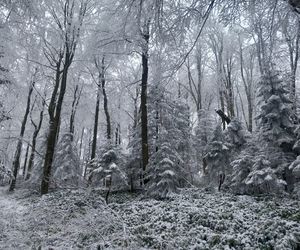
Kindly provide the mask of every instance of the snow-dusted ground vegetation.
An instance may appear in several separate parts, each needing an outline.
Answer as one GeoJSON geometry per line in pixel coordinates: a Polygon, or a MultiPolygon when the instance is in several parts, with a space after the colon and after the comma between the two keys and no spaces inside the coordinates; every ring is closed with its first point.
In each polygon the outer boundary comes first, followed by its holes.
{"type": "Polygon", "coordinates": [[[112,194],[110,204],[106,205],[102,197],[103,193],[99,190],[89,190],[57,191],[41,197],[28,191],[17,192],[13,195],[7,195],[1,188],[0,209],[0,249],[196,249],[200,250],[211,249],[300,249],[300,201],[282,197],[252,197],[243,195],[237,196],[224,193],[211,193],[198,189],[184,189],[167,200],[143,199],[141,195],[137,194],[124,193],[112,194]]]}

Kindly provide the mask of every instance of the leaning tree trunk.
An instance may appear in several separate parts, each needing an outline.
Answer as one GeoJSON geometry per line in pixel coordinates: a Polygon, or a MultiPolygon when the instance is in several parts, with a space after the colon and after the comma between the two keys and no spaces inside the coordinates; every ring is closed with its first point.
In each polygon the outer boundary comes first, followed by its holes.
{"type": "MultiPolygon", "coordinates": [[[[20,166],[20,160],[22,145],[25,129],[28,117],[30,110],[31,97],[34,87],[35,83],[35,79],[34,78],[30,85],[28,94],[26,108],[24,116],[22,121],[20,134],[19,137],[16,149],[12,166],[13,172],[13,178],[10,185],[9,190],[10,191],[14,191],[16,185],[16,181],[18,173],[20,166]]],[[[33,77],[35,77],[35,75],[37,72],[36,70],[33,77]]]]}

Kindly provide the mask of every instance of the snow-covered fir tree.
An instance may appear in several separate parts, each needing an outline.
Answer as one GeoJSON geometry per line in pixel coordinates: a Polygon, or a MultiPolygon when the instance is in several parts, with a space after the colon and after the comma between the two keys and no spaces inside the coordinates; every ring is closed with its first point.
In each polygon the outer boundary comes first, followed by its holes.
{"type": "Polygon", "coordinates": [[[281,148],[286,152],[290,152],[292,148],[295,141],[294,135],[294,131],[295,127],[293,117],[294,117],[294,113],[292,109],[292,102],[289,97],[289,89],[286,83],[281,80],[279,72],[273,69],[269,69],[265,75],[264,75],[258,85],[259,86],[257,94],[258,100],[259,98],[258,105],[260,106],[260,110],[259,114],[256,118],[258,122],[257,127],[258,127],[260,140],[267,143],[270,143],[281,148]]]}
{"type": "Polygon", "coordinates": [[[225,137],[220,123],[215,128],[211,141],[207,144],[207,152],[204,156],[203,161],[203,168],[202,177],[204,185],[212,188],[216,188],[220,189],[222,185],[229,170],[229,154],[230,144],[225,141],[225,137]]]}
{"type": "Polygon", "coordinates": [[[80,160],[78,154],[77,150],[72,139],[73,134],[69,133],[63,133],[57,147],[57,149],[55,153],[55,157],[53,165],[53,181],[55,186],[78,186],[81,178],[80,160]]]}
{"type": "Polygon", "coordinates": [[[95,187],[107,186],[111,186],[116,189],[120,189],[128,187],[128,180],[125,169],[125,163],[124,161],[125,157],[122,152],[122,149],[118,145],[114,145],[109,141],[102,146],[99,153],[99,157],[95,159],[94,163],[94,168],[88,176],[89,184],[95,187]]]}
{"type": "MultiPolygon", "coordinates": [[[[167,198],[173,195],[172,194],[177,192],[180,185],[181,176],[183,171],[183,162],[179,154],[175,151],[173,146],[169,143],[165,142],[161,142],[159,145],[158,150],[150,157],[146,177],[148,181],[146,185],[146,195],[150,197],[159,198],[167,198]]],[[[165,141],[163,138],[168,137],[168,132],[165,130],[161,132],[159,141],[165,141]]]]}
{"type": "Polygon", "coordinates": [[[253,141],[256,145],[256,152],[247,153],[250,147],[237,158],[232,164],[234,168],[233,185],[236,188],[237,192],[254,194],[269,193],[278,193],[284,191],[290,184],[285,181],[289,181],[289,171],[288,167],[294,157],[292,150],[293,144],[295,140],[293,131],[294,127],[292,103],[288,97],[289,92],[288,87],[280,78],[278,72],[270,69],[262,78],[259,84],[258,94],[260,111],[257,117],[258,122],[257,126],[258,130],[254,136],[253,141]]]}
{"type": "Polygon", "coordinates": [[[183,172],[185,180],[180,181],[187,184],[187,179],[191,180],[191,175],[195,171],[191,170],[192,164],[190,156],[191,152],[191,129],[189,117],[189,108],[182,99],[174,100],[171,93],[161,84],[153,86],[152,87],[149,94],[149,142],[150,156],[157,152],[162,142],[167,142],[171,144],[173,148],[185,163],[183,172]],[[164,131],[168,131],[168,133],[162,132],[164,131]]]}

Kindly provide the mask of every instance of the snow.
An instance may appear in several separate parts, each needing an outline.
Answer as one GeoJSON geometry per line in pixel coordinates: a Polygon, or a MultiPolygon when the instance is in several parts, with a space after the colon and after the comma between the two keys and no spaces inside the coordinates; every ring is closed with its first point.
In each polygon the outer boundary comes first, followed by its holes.
{"type": "Polygon", "coordinates": [[[266,175],[264,179],[267,181],[269,181],[273,180],[272,176],[268,174],[269,175],[266,175]]]}
{"type": "Polygon", "coordinates": [[[105,194],[100,190],[93,190],[89,192],[84,190],[67,190],[54,192],[41,197],[28,191],[18,191],[14,194],[7,195],[4,189],[0,189],[0,249],[36,249],[40,247],[44,249],[97,249],[97,246],[101,249],[247,249],[297,249],[300,245],[300,222],[299,201],[286,198],[238,196],[224,193],[211,193],[198,189],[183,189],[180,194],[174,194],[170,199],[162,201],[150,199],[144,199],[138,194],[123,193],[113,194],[110,198],[112,204],[106,205],[101,196],[105,194]]]}

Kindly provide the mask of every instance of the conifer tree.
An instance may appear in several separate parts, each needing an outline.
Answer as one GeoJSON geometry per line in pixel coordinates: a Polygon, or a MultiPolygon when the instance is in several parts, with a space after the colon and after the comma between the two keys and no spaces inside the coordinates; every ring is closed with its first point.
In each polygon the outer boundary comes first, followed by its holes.
{"type": "Polygon", "coordinates": [[[292,150],[294,141],[294,126],[292,104],[288,97],[289,92],[287,84],[280,79],[278,72],[273,69],[268,69],[259,83],[258,95],[260,110],[257,120],[258,120],[257,126],[258,130],[253,139],[253,143],[257,146],[254,152],[249,146],[232,164],[234,168],[231,185],[235,188],[237,192],[250,194],[273,193],[279,193],[287,189],[290,181],[290,171],[288,167],[294,157],[292,150]]]}
{"type": "Polygon", "coordinates": [[[204,184],[209,186],[213,188],[218,187],[219,191],[223,183],[227,174],[229,165],[229,153],[230,145],[225,141],[225,137],[220,124],[215,127],[211,141],[207,144],[207,152],[204,157],[204,161],[206,165],[203,170],[203,176],[204,184]]]}
{"type": "Polygon", "coordinates": [[[77,150],[74,145],[73,138],[73,133],[63,133],[57,147],[57,151],[56,149],[53,167],[53,180],[55,185],[62,186],[78,186],[80,179],[81,175],[80,170],[80,160],[78,155],[77,150]]]}
{"type": "MultiPolygon", "coordinates": [[[[182,168],[183,162],[178,153],[174,150],[172,144],[165,142],[160,144],[157,151],[150,158],[146,178],[149,180],[146,186],[146,195],[150,197],[159,198],[169,198],[172,194],[177,192],[180,185],[180,177],[182,172],[182,168]]],[[[167,136],[168,133],[165,129],[163,133],[162,131],[162,136],[167,136]]]]}
{"type": "Polygon", "coordinates": [[[121,189],[128,186],[128,181],[127,176],[125,170],[124,156],[120,147],[116,145],[112,145],[109,140],[102,148],[99,153],[99,158],[95,159],[94,164],[95,169],[89,174],[88,179],[90,184],[94,186],[101,186],[102,184],[105,186],[111,186],[116,189],[121,189]],[[109,183],[106,181],[109,180],[109,183]]]}

